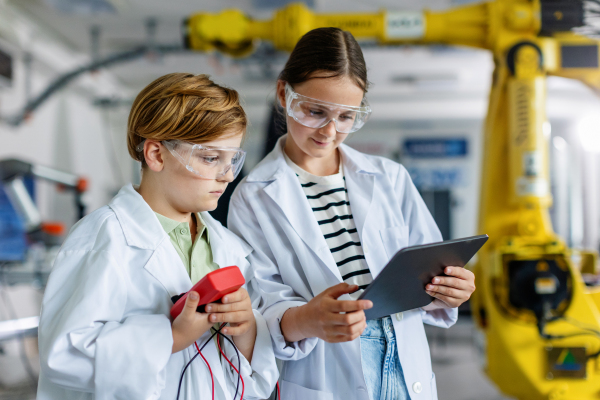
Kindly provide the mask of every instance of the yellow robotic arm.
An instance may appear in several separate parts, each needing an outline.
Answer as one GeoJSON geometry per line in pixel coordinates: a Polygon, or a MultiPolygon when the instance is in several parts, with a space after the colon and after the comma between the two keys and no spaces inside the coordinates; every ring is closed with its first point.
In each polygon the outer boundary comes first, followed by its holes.
{"type": "Polygon", "coordinates": [[[371,14],[315,14],[301,4],[292,4],[276,12],[271,21],[256,21],[234,9],[217,14],[196,14],[186,22],[186,38],[190,49],[206,51],[216,49],[236,57],[252,53],[257,40],[269,40],[280,50],[291,50],[303,34],[317,27],[333,26],[350,31],[357,39],[374,40],[381,44],[438,43],[475,47],[492,51],[496,63],[486,123],[479,221],[479,233],[487,233],[491,238],[479,254],[479,263],[475,266],[478,288],[472,300],[474,318],[487,337],[487,373],[505,394],[524,400],[584,400],[600,398],[600,290],[586,287],[581,272],[598,273],[596,256],[592,251],[578,254],[585,262],[574,265],[573,253],[553,231],[548,210],[552,203],[549,181],[549,132],[546,114],[546,76],[553,75],[578,79],[600,93],[600,41],[573,33],[572,29],[584,24],[583,2],[575,0],[496,0],[439,12],[421,12],[383,11],[371,14]]]}

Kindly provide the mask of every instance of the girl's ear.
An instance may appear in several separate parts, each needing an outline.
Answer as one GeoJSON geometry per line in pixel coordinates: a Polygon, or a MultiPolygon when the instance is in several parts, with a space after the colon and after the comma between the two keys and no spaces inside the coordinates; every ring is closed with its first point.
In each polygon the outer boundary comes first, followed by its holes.
{"type": "Polygon", "coordinates": [[[279,105],[284,109],[286,108],[285,93],[285,82],[281,80],[278,80],[277,83],[276,95],[279,105]]]}

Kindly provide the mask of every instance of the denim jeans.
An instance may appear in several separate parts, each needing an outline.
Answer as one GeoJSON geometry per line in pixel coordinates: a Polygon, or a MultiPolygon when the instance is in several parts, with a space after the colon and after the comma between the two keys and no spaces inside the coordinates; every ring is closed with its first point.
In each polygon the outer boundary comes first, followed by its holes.
{"type": "Polygon", "coordinates": [[[410,400],[406,386],[401,365],[398,356],[396,344],[396,338],[390,316],[380,319],[367,321],[367,326],[361,336],[361,356],[363,372],[369,394],[371,400],[410,400]]]}

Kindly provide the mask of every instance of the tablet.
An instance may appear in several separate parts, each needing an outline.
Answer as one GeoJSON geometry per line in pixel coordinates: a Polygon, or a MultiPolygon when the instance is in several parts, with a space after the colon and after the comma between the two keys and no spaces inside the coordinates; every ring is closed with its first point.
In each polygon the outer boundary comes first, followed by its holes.
{"type": "Polygon", "coordinates": [[[365,288],[359,299],[372,300],[373,308],[364,311],[367,319],[377,319],[400,312],[426,306],[435,299],[426,293],[425,287],[436,276],[444,276],[444,269],[448,266],[464,267],[488,239],[488,235],[476,236],[404,248],[397,252],[370,285],[365,288]]]}

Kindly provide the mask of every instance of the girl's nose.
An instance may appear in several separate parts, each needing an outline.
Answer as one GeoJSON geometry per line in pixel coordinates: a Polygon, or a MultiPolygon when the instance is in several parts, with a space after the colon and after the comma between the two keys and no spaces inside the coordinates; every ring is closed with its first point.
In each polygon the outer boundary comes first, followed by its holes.
{"type": "Polygon", "coordinates": [[[319,129],[319,133],[323,134],[324,136],[331,137],[335,137],[336,133],[337,133],[335,121],[331,120],[328,124],[323,127],[319,129]]]}

